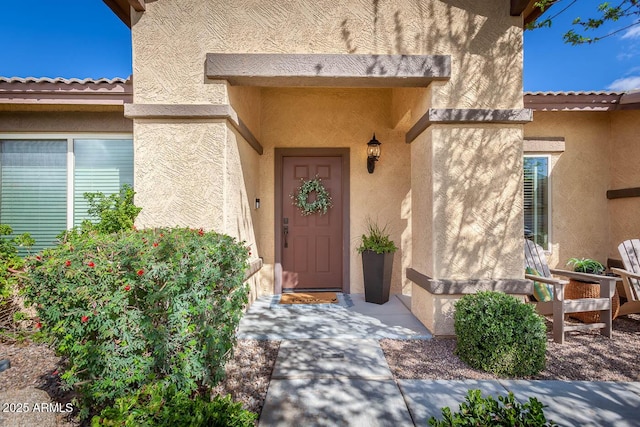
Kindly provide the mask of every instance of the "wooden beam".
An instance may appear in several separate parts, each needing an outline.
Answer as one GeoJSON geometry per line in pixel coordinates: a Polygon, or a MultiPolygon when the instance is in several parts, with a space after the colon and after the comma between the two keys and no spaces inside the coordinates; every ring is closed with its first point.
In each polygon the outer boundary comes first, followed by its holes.
{"type": "Polygon", "coordinates": [[[636,197],[640,197],[640,187],[636,187],[634,188],[627,188],[623,189],[611,190],[607,191],[606,195],[608,199],[627,198],[636,197]]]}
{"type": "Polygon", "coordinates": [[[145,0],[128,0],[129,3],[131,7],[135,10],[139,12],[142,12],[146,10],[145,0]]]}
{"type": "Polygon", "coordinates": [[[518,16],[522,14],[522,13],[526,8],[529,4],[531,0],[511,0],[510,11],[511,16],[518,16]]]}
{"type": "Polygon", "coordinates": [[[131,26],[131,22],[130,11],[128,3],[126,3],[126,0],[102,0],[118,17],[122,22],[130,28],[131,26]]]}

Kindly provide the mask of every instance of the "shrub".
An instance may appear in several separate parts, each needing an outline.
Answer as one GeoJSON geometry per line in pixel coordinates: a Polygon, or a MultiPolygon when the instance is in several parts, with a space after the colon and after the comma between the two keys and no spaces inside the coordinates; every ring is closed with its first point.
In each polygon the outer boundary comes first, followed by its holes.
{"type": "Polygon", "coordinates": [[[14,286],[18,284],[19,280],[19,274],[24,266],[24,262],[22,258],[18,256],[18,247],[25,247],[29,248],[35,244],[35,240],[31,237],[29,233],[25,233],[9,238],[13,233],[13,229],[8,224],[0,224],[0,306],[5,305],[12,293],[14,286]]]}
{"type": "Polygon", "coordinates": [[[70,365],[61,378],[84,396],[84,408],[103,406],[122,396],[133,393],[143,385],[155,381],[174,385],[178,391],[187,393],[204,392],[222,378],[224,362],[229,358],[235,339],[235,332],[247,299],[247,289],[243,282],[249,250],[229,236],[188,229],[150,229],[141,231],[131,230],[110,235],[89,232],[81,239],[74,239],[28,259],[31,283],[26,290],[26,298],[35,305],[41,320],[42,330],[52,336],[58,352],[68,358],[70,365]]]}
{"type": "Polygon", "coordinates": [[[118,193],[107,196],[100,192],[91,193],[89,192],[83,194],[89,205],[88,213],[94,218],[94,221],[84,220],[81,226],[63,232],[58,236],[61,240],[66,241],[77,239],[82,239],[87,233],[94,232],[105,234],[109,234],[133,229],[135,220],[142,208],[136,206],[133,202],[135,192],[129,185],[124,184],[118,193]]]}
{"type": "Polygon", "coordinates": [[[491,396],[483,398],[480,390],[469,390],[464,402],[460,404],[460,411],[453,414],[448,406],[442,409],[442,421],[432,417],[428,420],[429,425],[437,427],[456,426],[506,426],[539,427],[552,426],[557,424],[547,421],[543,411],[544,405],[535,398],[529,398],[528,402],[522,405],[515,400],[513,393],[509,392],[507,397],[499,396],[497,401],[491,396]]]}
{"type": "Polygon", "coordinates": [[[456,354],[472,367],[494,373],[499,376],[526,376],[538,374],[545,366],[546,344],[546,328],[542,317],[538,315],[532,305],[522,303],[517,298],[498,292],[485,291],[463,297],[456,304],[454,320],[457,343],[456,354]]]}
{"type": "Polygon", "coordinates": [[[201,397],[190,399],[186,393],[177,391],[173,384],[167,387],[159,383],[154,383],[146,386],[134,394],[118,398],[113,406],[104,409],[99,416],[92,417],[92,426],[165,426],[218,427],[253,427],[257,417],[255,413],[242,409],[241,403],[234,403],[229,395],[223,397],[217,396],[212,400],[206,400],[201,397]]]}

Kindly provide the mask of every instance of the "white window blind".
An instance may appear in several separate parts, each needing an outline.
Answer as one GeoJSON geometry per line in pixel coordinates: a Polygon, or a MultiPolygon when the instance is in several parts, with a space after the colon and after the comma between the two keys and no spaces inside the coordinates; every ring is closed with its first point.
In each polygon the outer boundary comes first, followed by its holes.
{"type": "Polygon", "coordinates": [[[549,161],[548,157],[524,157],[524,221],[525,237],[531,238],[538,244],[548,250],[549,236],[549,226],[548,165],[549,161]]]}
{"type": "Polygon", "coordinates": [[[106,195],[118,193],[123,184],[127,184],[133,187],[133,145],[131,140],[83,139],[76,139],[74,143],[75,166],[74,175],[74,226],[80,225],[84,219],[91,219],[87,212],[89,206],[83,195],[87,192],[101,192],[106,195]]]}
{"type": "Polygon", "coordinates": [[[13,228],[15,234],[29,232],[36,241],[33,251],[38,251],[55,243],[55,236],[67,228],[67,140],[62,140],[0,140],[1,170],[0,223],[7,224],[13,228]]]}

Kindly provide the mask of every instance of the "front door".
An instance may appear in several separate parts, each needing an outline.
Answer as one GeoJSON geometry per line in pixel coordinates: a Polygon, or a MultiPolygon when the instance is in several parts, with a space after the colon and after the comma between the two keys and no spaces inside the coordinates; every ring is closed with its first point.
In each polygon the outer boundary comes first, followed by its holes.
{"type": "MultiPolygon", "coordinates": [[[[280,239],[282,267],[282,290],[343,290],[343,202],[343,158],[339,156],[286,156],[282,156],[282,168],[281,219],[280,230],[282,234],[280,239]],[[292,197],[303,182],[315,178],[319,178],[331,197],[332,205],[324,215],[320,212],[304,216],[298,207],[293,204],[292,197]]],[[[312,203],[315,199],[315,192],[310,192],[308,200],[312,203]]]]}

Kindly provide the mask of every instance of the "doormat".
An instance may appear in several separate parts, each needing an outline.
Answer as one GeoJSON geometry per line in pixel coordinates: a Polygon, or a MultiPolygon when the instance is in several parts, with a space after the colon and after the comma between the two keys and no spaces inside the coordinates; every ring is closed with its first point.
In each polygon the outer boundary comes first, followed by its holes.
{"type": "MultiPolygon", "coordinates": [[[[281,302],[283,300],[301,295],[298,293],[286,293],[278,295],[273,295],[270,306],[271,309],[280,309],[297,311],[300,310],[339,310],[351,307],[354,305],[351,297],[340,292],[331,292],[337,301],[338,302],[331,302],[332,298],[326,302],[297,302],[293,303],[281,302]]],[[[307,294],[313,294],[315,293],[308,292],[307,294]]],[[[320,294],[325,294],[325,292],[321,292],[320,294]]]]}
{"type": "Polygon", "coordinates": [[[335,292],[307,292],[303,293],[286,293],[282,294],[279,304],[337,304],[338,302],[337,296],[335,292]]]}

